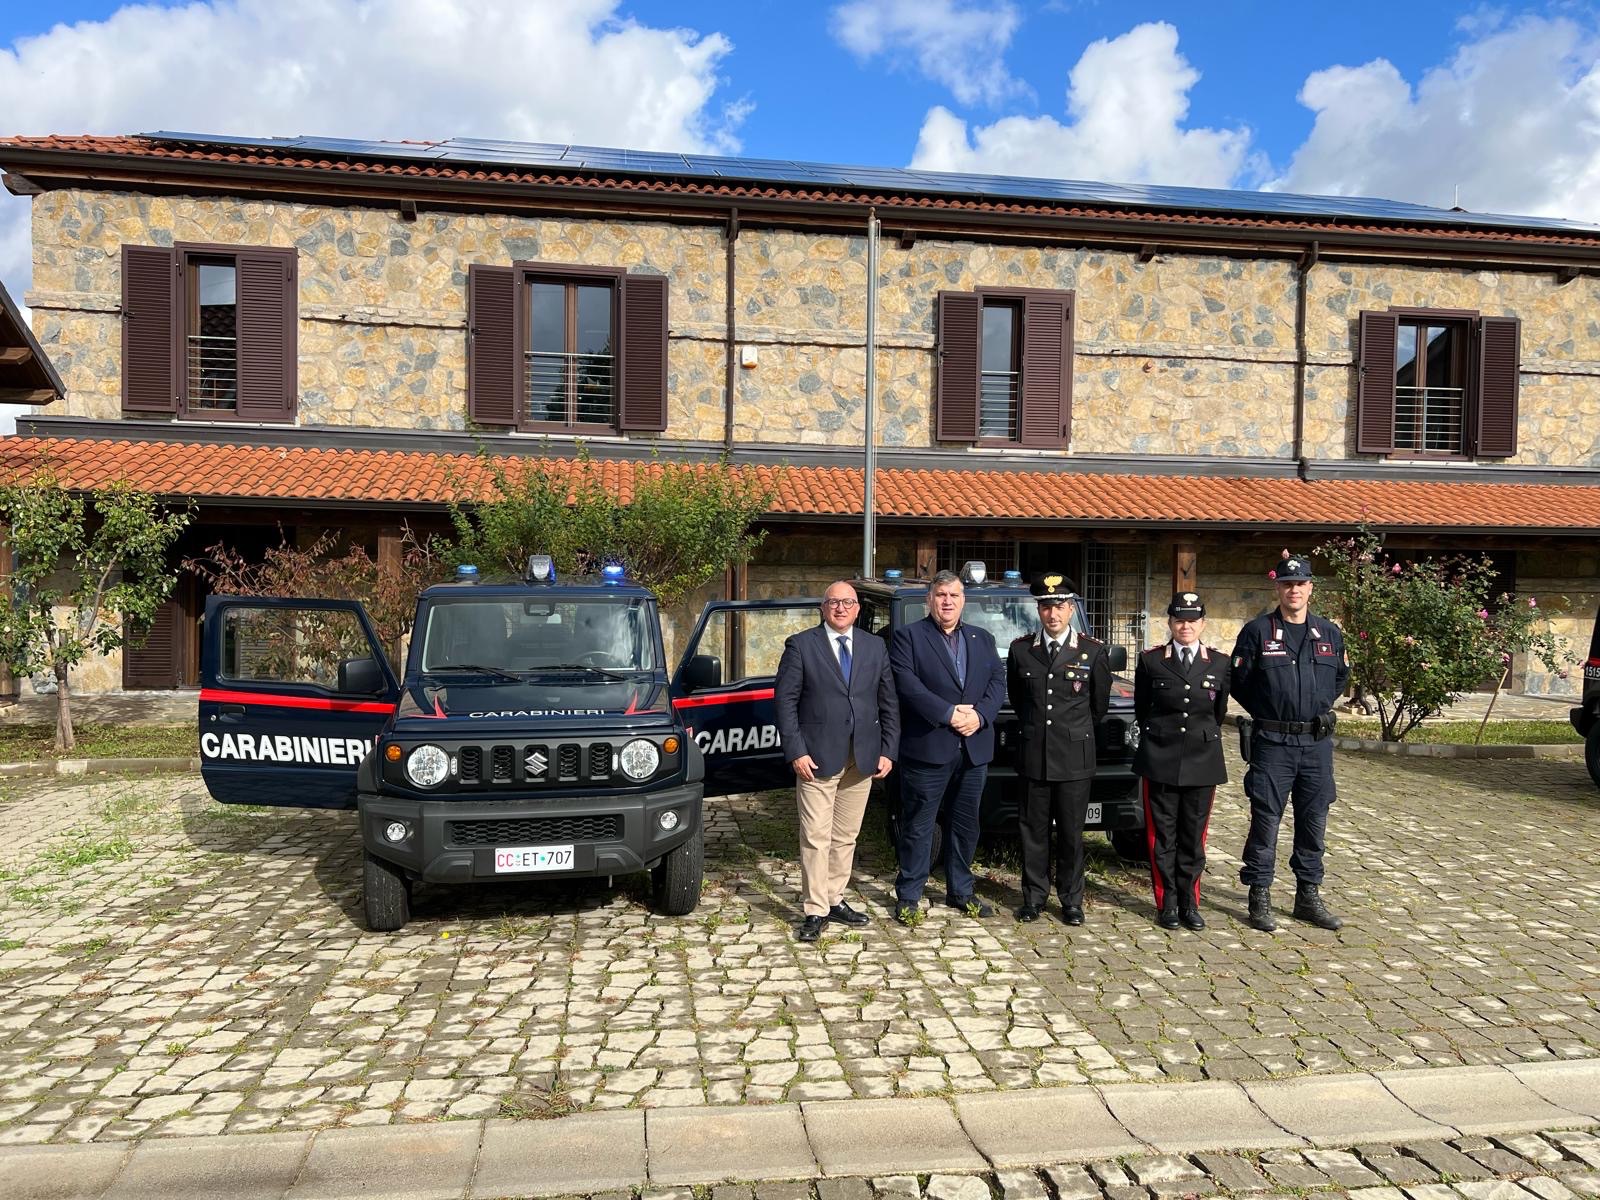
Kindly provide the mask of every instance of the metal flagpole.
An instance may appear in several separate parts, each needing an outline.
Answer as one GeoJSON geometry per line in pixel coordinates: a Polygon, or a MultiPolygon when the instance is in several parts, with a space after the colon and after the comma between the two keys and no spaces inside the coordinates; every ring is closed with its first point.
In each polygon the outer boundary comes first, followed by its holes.
{"type": "Polygon", "coordinates": [[[875,368],[875,335],[878,280],[878,251],[879,225],[874,209],[869,209],[867,236],[867,276],[865,344],[864,463],[864,493],[863,578],[872,578],[875,573],[875,469],[876,465],[875,426],[876,375],[875,368]]]}

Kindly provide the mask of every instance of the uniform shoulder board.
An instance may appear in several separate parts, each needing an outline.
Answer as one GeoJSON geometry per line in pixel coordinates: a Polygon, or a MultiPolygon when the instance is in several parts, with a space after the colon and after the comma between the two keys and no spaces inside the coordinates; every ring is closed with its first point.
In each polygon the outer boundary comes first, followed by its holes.
{"type": "Polygon", "coordinates": [[[1161,655],[1165,653],[1166,648],[1165,644],[1158,644],[1141,652],[1145,655],[1161,655]]]}
{"type": "Polygon", "coordinates": [[[1029,634],[1025,634],[1012,640],[1010,646],[1017,646],[1027,644],[1035,640],[1035,635],[1029,634]]]}
{"type": "Polygon", "coordinates": [[[1105,643],[1089,634],[1079,634],[1079,640],[1080,644],[1097,645],[1104,645],[1105,643]]]}

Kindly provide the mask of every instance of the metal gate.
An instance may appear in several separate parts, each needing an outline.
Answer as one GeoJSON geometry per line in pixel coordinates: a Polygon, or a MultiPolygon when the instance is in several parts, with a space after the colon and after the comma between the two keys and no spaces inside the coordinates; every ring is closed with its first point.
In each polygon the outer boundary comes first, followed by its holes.
{"type": "Polygon", "coordinates": [[[1127,652],[1130,672],[1138,654],[1146,647],[1149,608],[1150,566],[1150,547],[1143,545],[1084,543],[1082,595],[1086,619],[1094,635],[1112,646],[1122,645],[1127,652]]]}

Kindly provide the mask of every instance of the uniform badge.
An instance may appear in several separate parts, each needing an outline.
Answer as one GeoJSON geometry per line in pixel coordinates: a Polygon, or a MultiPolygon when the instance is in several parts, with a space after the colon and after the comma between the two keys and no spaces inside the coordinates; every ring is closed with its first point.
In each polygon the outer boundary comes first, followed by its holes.
{"type": "Polygon", "coordinates": [[[1332,655],[1334,652],[1330,642],[1318,642],[1316,649],[1316,653],[1322,655],[1332,655]]]}
{"type": "Polygon", "coordinates": [[[1075,680],[1073,684],[1073,693],[1081,693],[1083,684],[1081,680],[1075,680]]]}
{"type": "Polygon", "coordinates": [[[1235,669],[1241,667],[1243,662],[1243,656],[1234,656],[1232,660],[1232,665],[1235,669]]]}
{"type": "Polygon", "coordinates": [[[1208,689],[1207,695],[1210,700],[1214,701],[1216,698],[1216,693],[1215,689],[1208,689]]]}

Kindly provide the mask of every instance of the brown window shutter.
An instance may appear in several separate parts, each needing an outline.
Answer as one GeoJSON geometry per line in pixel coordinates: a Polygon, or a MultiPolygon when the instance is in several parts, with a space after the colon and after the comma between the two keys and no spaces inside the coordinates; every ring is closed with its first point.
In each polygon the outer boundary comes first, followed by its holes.
{"type": "Polygon", "coordinates": [[[667,316],[668,290],[666,277],[657,275],[625,275],[621,282],[620,378],[621,384],[617,427],[624,431],[662,432],[667,426],[668,324],[667,316]]]}
{"type": "Polygon", "coordinates": [[[981,348],[982,300],[976,293],[940,292],[937,297],[935,427],[935,440],[972,442],[978,439],[981,348]]]}
{"type": "Polygon", "coordinates": [[[1513,317],[1483,317],[1479,325],[1477,375],[1476,456],[1507,457],[1515,454],[1517,448],[1518,400],[1520,357],[1520,320],[1513,317]]]}
{"type": "Polygon", "coordinates": [[[243,420],[282,421],[293,418],[297,399],[297,333],[298,313],[297,252],[291,249],[254,248],[237,251],[238,414],[243,420]]]}
{"type": "Polygon", "coordinates": [[[1368,311],[1360,313],[1357,397],[1357,450],[1361,453],[1387,454],[1394,452],[1396,363],[1398,319],[1393,313],[1368,311]]]}
{"type": "Polygon", "coordinates": [[[177,599],[169,599],[158,607],[149,626],[143,629],[133,629],[123,650],[123,687],[130,689],[171,689],[179,687],[180,661],[183,627],[183,615],[181,605],[177,599]]]}
{"type": "Polygon", "coordinates": [[[1027,293],[1023,308],[1022,388],[1019,441],[1024,447],[1058,449],[1067,443],[1070,427],[1071,357],[1071,294],[1066,292],[1027,293]]]}
{"type": "Polygon", "coordinates": [[[513,268],[473,264],[468,267],[468,418],[481,425],[516,425],[522,390],[518,358],[516,272],[513,268]]]}
{"type": "Polygon", "coordinates": [[[171,248],[123,245],[121,263],[122,291],[122,406],[125,411],[174,413],[178,405],[182,333],[182,325],[177,300],[177,256],[171,248]]]}

